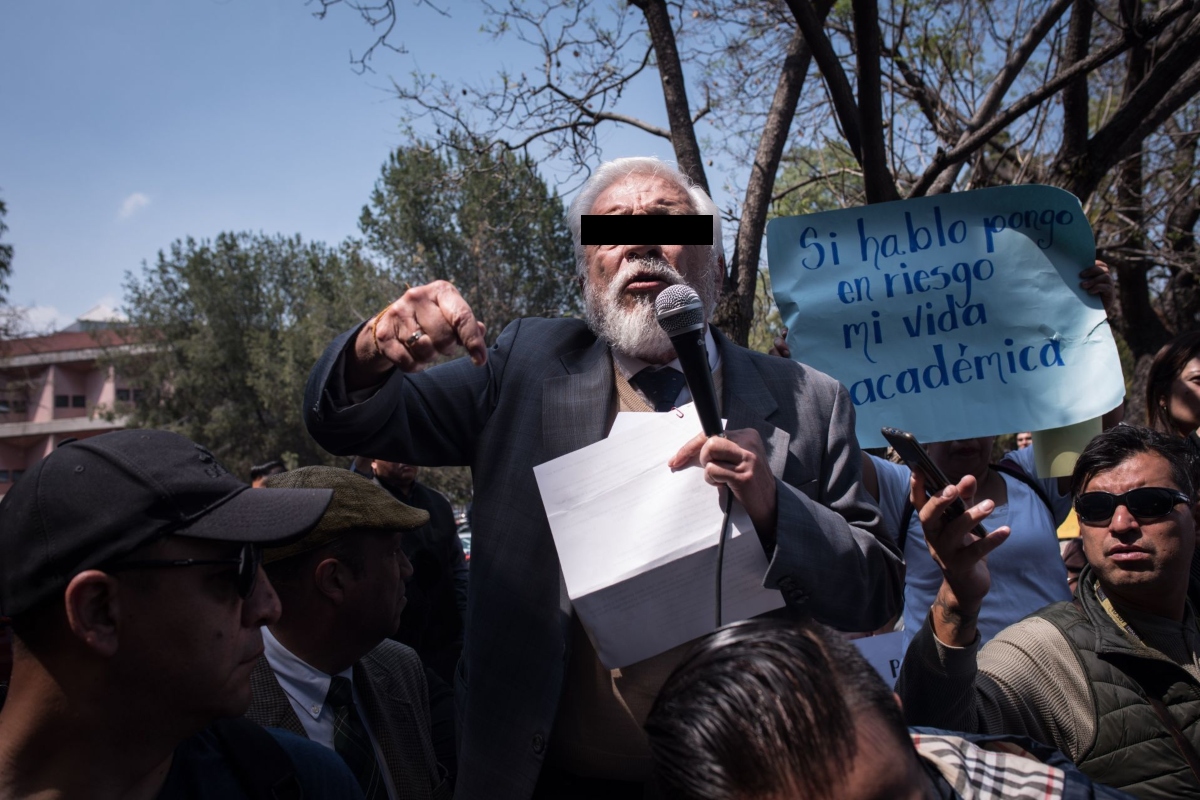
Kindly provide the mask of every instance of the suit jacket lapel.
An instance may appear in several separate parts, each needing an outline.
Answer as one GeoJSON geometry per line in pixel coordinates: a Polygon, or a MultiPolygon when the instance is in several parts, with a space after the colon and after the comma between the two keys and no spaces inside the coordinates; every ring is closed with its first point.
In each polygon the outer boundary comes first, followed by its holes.
{"type": "Polygon", "coordinates": [[[778,408],[778,403],[746,350],[733,344],[714,327],[712,331],[720,353],[723,373],[723,407],[727,420],[727,428],[731,430],[750,428],[757,430],[762,438],[772,473],[782,480],[791,438],[790,434],[769,422],[778,408]]]}
{"type": "Polygon", "coordinates": [[[283,729],[305,738],[307,735],[288,698],[279,684],[265,656],[260,656],[253,668],[251,676],[252,696],[252,704],[245,717],[260,725],[283,729]]]}
{"type": "Polygon", "coordinates": [[[560,361],[567,374],[547,378],[543,383],[543,422],[544,460],[549,460],[599,441],[605,437],[615,412],[613,366],[607,343],[598,339],[594,344],[563,356],[560,361]]]}
{"type": "Polygon", "coordinates": [[[393,676],[385,669],[375,669],[370,657],[355,663],[353,675],[354,685],[362,701],[362,709],[383,753],[387,769],[393,780],[398,794],[407,799],[429,797],[430,779],[424,764],[410,759],[413,754],[405,749],[404,743],[419,742],[421,738],[416,721],[416,715],[411,703],[393,684],[393,676]]]}

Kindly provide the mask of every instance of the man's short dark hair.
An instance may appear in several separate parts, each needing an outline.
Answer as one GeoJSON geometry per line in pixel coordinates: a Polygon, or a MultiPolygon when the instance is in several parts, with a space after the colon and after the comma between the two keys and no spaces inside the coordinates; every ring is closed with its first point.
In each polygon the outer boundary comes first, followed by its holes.
{"type": "Polygon", "coordinates": [[[1172,479],[1180,490],[1195,500],[1197,466],[1194,449],[1187,440],[1145,427],[1120,424],[1094,437],[1078,458],[1071,479],[1071,495],[1076,498],[1095,476],[1115,468],[1138,453],[1150,453],[1159,455],[1169,463],[1172,479]]]}
{"type": "Polygon", "coordinates": [[[824,796],[835,790],[857,753],[857,725],[866,717],[884,725],[905,747],[913,747],[899,706],[889,688],[851,642],[818,624],[766,618],[735,623],[704,637],[665,682],[646,723],[658,784],[669,800],[718,800],[762,796],[824,796]]]}
{"type": "Polygon", "coordinates": [[[252,466],[250,472],[250,478],[251,482],[265,477],[282,473],[287,471],[287,467],[279,460],[272,460],[264,463],[252,466]]]}

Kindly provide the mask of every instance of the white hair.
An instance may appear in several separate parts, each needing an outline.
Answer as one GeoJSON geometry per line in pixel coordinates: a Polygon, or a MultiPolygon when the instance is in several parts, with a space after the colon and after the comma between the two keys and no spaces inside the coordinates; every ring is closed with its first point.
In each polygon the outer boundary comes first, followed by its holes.
{"type": "Polygon", "coordinates": [[[689,197],[695,214],[713,216],[713,244],[710,250],[708,262],[711,266],[724,256],[719,210],[704,189],[696,185],[676,167],[655,157],[629,157],[616,159],[601,164],[586,182],[568,210],[567,221],[572,235],[577,262],[577,273],[580,279],[585,279],[587,274],[585,250],[581,243],[581,216],[590,213],[599,195],[613,184],[634,175],[650,175],[663,178],[679,186],[689,197]]]}

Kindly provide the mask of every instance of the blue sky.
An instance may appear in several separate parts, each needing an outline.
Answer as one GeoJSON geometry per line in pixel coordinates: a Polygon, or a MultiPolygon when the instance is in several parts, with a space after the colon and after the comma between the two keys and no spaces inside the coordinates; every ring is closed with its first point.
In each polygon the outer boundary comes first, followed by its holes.
{"type": "MultiPolygon", "coordinates": [[[[226,229],[292,234],[333,243],[357,232],[357,218],[389,150],[404,143],[400,130],[401,107],[388,90],[390,75],[402,83],[414,67],[478,84],[490,80],[501,64],[519,69],[529,61],[529,48],[483,36],[473,2],[444,2],[449,18],[401,0],[407,55],[383,53],[375,61],[376,74],[357,75],[348,60],[371,41],[370,28],[346,8],[334,8],[325,20],[316,20],[303,0],[10,0],[0,6],[0,197],[8,204],[6,241],[16,247],[10,302],[31,308],[35,325],[64,325],[96,304],[120,305],[125,271],[135,271],[178,237],[209,238],[226,229]]],[[[606,158],[634,154],[672,155],[666,142],[632,130],[610,127],[604,137],[606,158]]],[[[665,126],[655,75],[622,106],[665,126]]]]}

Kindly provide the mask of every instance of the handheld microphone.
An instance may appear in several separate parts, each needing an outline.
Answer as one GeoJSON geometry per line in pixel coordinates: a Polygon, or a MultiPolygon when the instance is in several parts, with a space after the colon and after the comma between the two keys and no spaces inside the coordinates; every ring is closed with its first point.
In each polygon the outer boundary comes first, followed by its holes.
{"type": "MultiPolygon", "coordinates": [[[[708,362],[703,305],[696,291],[687,285],[672,285],[663,290],[656,299],[655,308],[657,320],[672,342],[705,434],[710,437],[724,434],[718,407],[715,388],[708,362]]],[[[723,510],[723,516],[716,556],[715,585],[715,627],[720,628],[723,622],[723,605],[722,598],[724,553],[728,535],[733,492],[727,489],[723,510]]]]}
{"type": "Polygon", "coordinates": [[[685,285],[672,285],[663,290],[655,300],[655,310],[658,323],[671,340],[704,431],[709,436],[720,435],[723,431],[705,340],[705,317],[703,305],[695,290],[685,285]]]}

